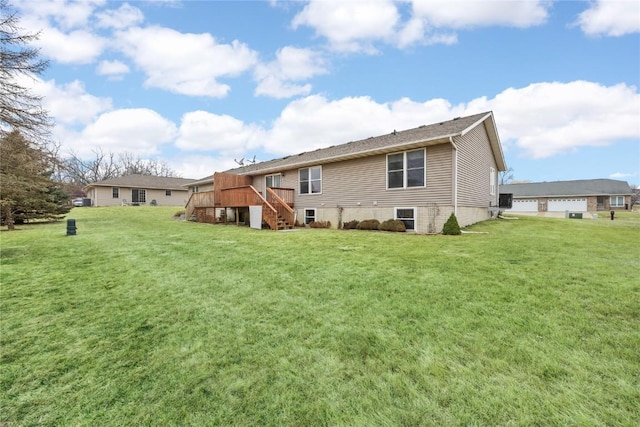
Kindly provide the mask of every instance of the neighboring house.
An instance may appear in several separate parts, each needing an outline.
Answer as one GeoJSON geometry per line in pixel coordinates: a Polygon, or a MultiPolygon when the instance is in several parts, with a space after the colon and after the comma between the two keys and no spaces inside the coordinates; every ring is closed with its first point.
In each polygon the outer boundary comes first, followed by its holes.
{"type": "Polygon", "coordinates": [[[174,206],[184,206],[188,198],[188,189],[184,186],[195,180],[189,179],[140,175],[133,174],[105,180],[90,184],[84,189],[93,206],[147,205],[174,206]]]}
{"type": "Polygon", "coordinates": [[[192,193],[205,192],[209,191],[213,191],[213,175],[209,175],[200,179],[194,180],[188,183],[183,185],[188,191],[188,196],[191,196],[192,193]]]}
{"type": "Polygon", "coordinates": [[[506,212],[591,212],[630,209],[632,190],[626,181],[607,179],[592,179],[590,180],[581,180],[529,183],[509,184],[500,186],[500,193],[513,193],[512,208],[506,212]]]}
{"type": "Polygon", "coordinates": [[[307,224],[313,221],[330,221],[334,228],[349,220],[377,219],[381,221],[394,218],[404,221],[409,230],[421,233],[439,233],[451,213],[455,213],[461,227],[487,219],[496,214],[498,202],[498,172],[507,170],[493,114],[486,112],[402,131],[391,131],[387,134],[241,167],[214,174],[214,192],[194,193],[186,207],[187,218],[194,214],[200,220],[208,222],[227,221],[232,212],[236,222],[247,222],[250,217],[259,219],[256,208],[261,209],[262,220],[273,229],[287,228],[294,222],[307,224]]]}

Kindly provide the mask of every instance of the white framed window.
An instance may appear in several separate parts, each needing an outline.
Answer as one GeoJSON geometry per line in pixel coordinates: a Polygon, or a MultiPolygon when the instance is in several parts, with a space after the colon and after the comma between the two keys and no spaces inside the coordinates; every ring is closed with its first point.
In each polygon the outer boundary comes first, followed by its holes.
{"type": "Polygon", "coordinates": [[[495,195],[496,193],[496,169],[492,167],[490,167],[490,187],[489,185],[490,191],[490,195],[495,195]]]}
{"type": "Polygon", "coordinates": [[[312,222],[316,222],[316,211],[315,207],[310,209],[304,209],[304,224],[307,225],[312,222]]]}
{"type": "Polygon", "coordinates": [[[146,203],[146,189],[133,189],[132,192],[132,202],[135,203],[146,203]]]}
{"type": "Polygon", "coordinates": [[[271,175],[266,175],[265,178],[265,188],[276,187],[281,187],[281,183],[282,175],[280,174],[273,174],[271,175]]]}
{"type": "Polygon", "coordinates": [[[321,166],[314,166],[316,167],[305,168],[299,169],[299,194],[322,194],[322,170],[321,166]]]}
{"type": "Polygon", "coordinates": [[[425,187],[426,179],[426,149],[419,149],[405,152],[391,154],[387,155],[387,188],[391,189],[425,187]]]}
{"type": "Polygon", "coordinates": [[[194,193],[198,193],[199,191],[199,186],[192,186],[194,187],[190,187],[192,188],[192,192],[194,193]]]}
{"type": "Polygon", "coordinates": [[[165,190],[165,196],[168,197],[172,196],[172,190],[165,190]]]}
{"type": "Polygon", "coordinates": [[[116,199],[119,198],[119,188],[117,187],[113,187],[112,190],[112,198],[116,199]]]}
{"type": "Polygon", "coordinates": [[[405,207],[395,207],[394,210],[394,219],[402,221],[405,225],[407,231],[415,231],[416,229],[417,213],[417,209],[414,207],[407,208],[405,207]]]}
{"type": "Polygon", "coordinates": [[[624,207],[624,196],[610,196],[610,206],[613,207],[624,207]]]}

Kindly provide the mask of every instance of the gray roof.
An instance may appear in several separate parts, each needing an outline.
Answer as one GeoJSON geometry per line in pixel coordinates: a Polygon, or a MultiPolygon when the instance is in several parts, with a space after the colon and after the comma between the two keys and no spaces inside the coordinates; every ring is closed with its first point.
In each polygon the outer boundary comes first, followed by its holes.
{"type": "Polygon", "coordinates": [[[514,198],[523,197],[572,196],[595,196],[618,195],[629,195],[633,192],[626,181],[622,181],[609,179],[592,179],[590,180],[579,180],[513,184],[501,185],[499,188],[500,193],[512,193],[514,198]]]}
{"type": "Polygon", "coordinates": [[[185,184],[182,185],[184,186],[191,186],[198,185],[209,184],[213,182],[213,174],[209,175],[205,177],[193,180],[192,181],[185,184]]]}
{"type": "Polygon", "coordinates": [[[499,171],[507,169],[493,118],[492,112],[484,112],[475,115],[460,117],[451,120],[401,131],[393,131],[388,134],[324,148],[263,162],[231,169],[225,172],[247,175],[254,175],[281,171],[293,168],[333,162],[392,152],[400,150],[427,146],[446,142],[448,138],[463,135],[477,125],[484,121],[491,121],[487,128],[499,171]]]}
{"type": "Polygon", "coordinates": [[[179,190],[186,190],[183,186],[195,181],[192,179],[165,177],[134,174],[108,179],[90,184],[86,187],[98,186],[119,187],[126,187],[152,189],[179,190]]]}

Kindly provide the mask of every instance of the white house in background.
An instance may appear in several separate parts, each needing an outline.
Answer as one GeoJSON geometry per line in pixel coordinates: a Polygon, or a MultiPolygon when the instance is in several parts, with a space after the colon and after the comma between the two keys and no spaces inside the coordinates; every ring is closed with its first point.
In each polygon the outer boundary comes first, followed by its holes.
{"type": "Polygon", "coordinates": [[[184,206],[188,198],[187,186],[193,179],[153,176],[133,174],[105,180],[89,184],[84,190],[91,202],[91,206],[149,205],[172,206],[184,206]]]}
{"type": "Polygon", "coordinates": [[[630,208],[632,191],[627,182],[609,179],[593,179],[589,180],[581,180],[546,182],[500,185],[500,193],[509,193],[513,195],[512,208],[505,211],[509,212],[528,212],[533,213],[556,212],[591,212],[617,210],[625,210],[630,208]]]}

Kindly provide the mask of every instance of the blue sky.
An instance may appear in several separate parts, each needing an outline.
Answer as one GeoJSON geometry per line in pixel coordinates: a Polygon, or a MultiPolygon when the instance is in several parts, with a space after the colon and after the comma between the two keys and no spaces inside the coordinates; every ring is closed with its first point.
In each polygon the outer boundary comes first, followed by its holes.
{"type": "Polygon", "coordinates": [[[265,160],[489,110],[493,110],[506,159],[517,180],[540,181],[600,178],[614,178],[640,185],[640,1],[472,1],[423,1],[413,0],[339,1],[329,0],[295,1],[55,1],[25,0],[13,3],[22,16],[21,23],[27,30],[42,31],[38,46],[51,65],[43,76],[27,83],[42,97],[55,122],[54,137],[66,152],[92,159],[96,150],[117,153],[126,152],[165,162],[184,177],[198,178],[236,166],[234,158],[265,160]]]}

